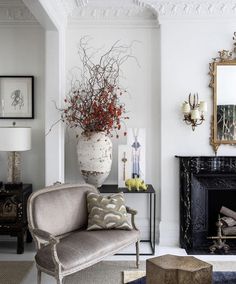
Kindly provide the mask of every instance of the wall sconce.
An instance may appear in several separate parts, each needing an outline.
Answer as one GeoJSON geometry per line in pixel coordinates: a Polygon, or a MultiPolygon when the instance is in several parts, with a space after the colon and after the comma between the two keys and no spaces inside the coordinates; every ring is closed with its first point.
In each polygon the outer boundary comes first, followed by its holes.
{"type": "Polygon", "coordinates": [[[201,102],[199,103],[198,93],[192,95],[190,92],[188,99],[188,103],[186,100],[183,104],[182,107],[182,111],[184,115],[184,119],[183,120],[185,121],[187,125],[191,125],[192,126],[192,130],[194,131],[196,126],[201,125],[205,119],[204,114],[205,113],[207,112],[207,103],[203,101],[199,101],[201,102]]]}

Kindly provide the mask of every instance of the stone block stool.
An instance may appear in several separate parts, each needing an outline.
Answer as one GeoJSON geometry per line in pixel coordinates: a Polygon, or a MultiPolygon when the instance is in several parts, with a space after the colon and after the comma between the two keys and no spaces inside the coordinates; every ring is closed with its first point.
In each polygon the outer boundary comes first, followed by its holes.
{"type": "Polygon", "coordinates": [[[166,255],[161,256],[153,258],[146,260],[146,274],[147,284],[212,284],[212,265],[191,256],[182,256],[166,255]]]}

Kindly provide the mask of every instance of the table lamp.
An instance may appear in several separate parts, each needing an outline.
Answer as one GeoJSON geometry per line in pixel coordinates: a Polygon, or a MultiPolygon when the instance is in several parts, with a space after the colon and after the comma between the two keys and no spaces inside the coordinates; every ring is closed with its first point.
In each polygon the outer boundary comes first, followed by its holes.
{"type": "Polygon", "coordinates": [[[11,126],[7,127],[0,127],[0,151],[7,151],[8,153],[8,171],[7,182],[10,184],[22,184],[21,177],[21,157],[19,152],[22,151],[26,151],[31,149],[31,128],[29,127],[24,127],[11,126]]]}

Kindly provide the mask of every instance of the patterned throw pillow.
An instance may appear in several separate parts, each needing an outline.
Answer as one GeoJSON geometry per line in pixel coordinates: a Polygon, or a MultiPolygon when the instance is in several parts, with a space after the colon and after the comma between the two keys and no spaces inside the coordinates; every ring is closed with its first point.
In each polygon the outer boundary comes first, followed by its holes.
{"type": "Polygon", "coordinates": [[[124,194],[120,193],[114,194],[110,196],[104,196],[99,194],[93,193],[87,193],[88,217],[88,225],[87,230],[115,229],[131,230],[132,228],[128,221],[127,211],[126,210],[124,198],[124,194]]]}

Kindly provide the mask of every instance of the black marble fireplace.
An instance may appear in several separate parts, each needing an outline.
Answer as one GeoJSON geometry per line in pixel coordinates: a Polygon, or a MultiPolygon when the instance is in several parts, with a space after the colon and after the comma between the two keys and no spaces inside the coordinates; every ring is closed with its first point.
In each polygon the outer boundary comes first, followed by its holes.
{"type": "MultiPolygon", "coordinates": [[[[179,158],[180,168],[180,243],[181,247],[186,249],[187,253],[208,253],[212,240],[208,239],[209,236],[216,236],[216,223],[221,206],[225,206],[235,211],[236,211],[236,157],[224,156],[213,156],[184,157],[175,156],[179,158]]],[[[230,253],[236,252],[236,239],[226,242],[230,243],[231,249],[230,253]]]]}

